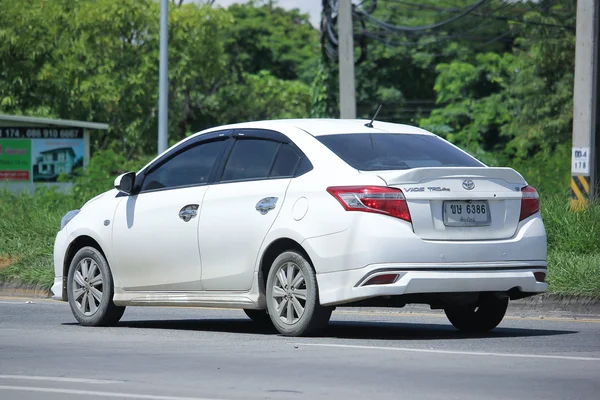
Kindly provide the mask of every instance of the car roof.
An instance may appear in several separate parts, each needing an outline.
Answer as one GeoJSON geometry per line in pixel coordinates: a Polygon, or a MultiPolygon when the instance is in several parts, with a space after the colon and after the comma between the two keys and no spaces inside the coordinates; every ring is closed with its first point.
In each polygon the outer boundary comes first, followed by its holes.
{"type": "MultiPolygon", "coordinates": [[[[302,131],[313,136],[331,135],[340,134],[357,134],[364,133],[383,134],[387,133],[402,134],[412,134],[435,135],[428,131],[414,126],[377,121],[373,121],[373,129],[364,125],[371,120],[361,119],[330,119],[309,118],[305,119],[279,119],[247,122],[217,126],[198,132],[171,146],[167,151],[199,136],[213,132],[220,131],[238,129],[263,129],[279,131],[289,136],[292,141],[296,141],[302,133],[296,130],[302,131]]],[[[145,169],[163,155],[159,154],[145,165],[140,171],[145,169]]]]}
{"type": "Polygon", "coordinates": [[[432,133],[423,129],[414,126],[378,121],[373,121],[373,129],[364,125],[371,120],[355,119],[309,119],[284,119],[247,122],[216,127],[200,132],[199,134],[207,133],[218,130],[231,129],[254,129],[258,128],[267,129],[280,130],[288,128],[298,128],[314,136],[337,134],[381,133],[416,134],[422,134],[433,135],[432,133]]]}

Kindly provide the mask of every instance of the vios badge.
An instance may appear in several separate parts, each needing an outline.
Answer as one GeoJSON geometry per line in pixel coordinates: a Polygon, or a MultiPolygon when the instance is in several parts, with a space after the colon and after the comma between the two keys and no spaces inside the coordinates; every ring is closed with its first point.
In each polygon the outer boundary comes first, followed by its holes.
{"type": "Polygon", "coordinates": [[[462,183],[462,187],[467,190],[471,190],[474,189],[475,185],[473,181],[471,180],[464,180],[462,183]]]}

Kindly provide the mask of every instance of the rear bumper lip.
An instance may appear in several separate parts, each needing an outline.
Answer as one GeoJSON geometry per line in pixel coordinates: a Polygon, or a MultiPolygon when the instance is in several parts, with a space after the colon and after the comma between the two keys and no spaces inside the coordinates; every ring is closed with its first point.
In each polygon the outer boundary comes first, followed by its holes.
{"type": "Polygon", "coordinates": [[[410,272],[475,272],[504,271],[521,271],[525,270],[530,271],[540,271],[547,270],[547,261],[520,261],[518,262],[494,262],[472,263],[447,263],[443,264],[421,263],[405,263],[381,264],[380,267],[370,270],[360,281],[356,283],[355,287],[361,286],[371,277],[382,274],[392,274],[396,272],[400,274],[404,274],[410,272]]]}
{"type": "Polygon", "coordinates": [[[372,264],[359,269],[320,274],[317,275],[319,287],[320,301],[322,305],[339,305],[369,298],[384,296],[392,296],[408,294],[484,292],[488,291],[507,292],[516,288],[521,292],[534,294],[546,292],[549,284],[536,281],[535,272],[547,272],[547,261],[539,261],[432,264],[400,263],[372,264]],[[392,274],[396,272],[399,276],[395,283],[380,285],[363,285],[369,278],[381,274],[392,274]]]}

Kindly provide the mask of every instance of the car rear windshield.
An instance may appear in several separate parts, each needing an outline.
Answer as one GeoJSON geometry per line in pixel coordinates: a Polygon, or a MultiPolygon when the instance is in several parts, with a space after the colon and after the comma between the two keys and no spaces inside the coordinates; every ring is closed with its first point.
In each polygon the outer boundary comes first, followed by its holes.
{"type": "Polygon", "coordinates": [[[340,134],[319,136],[316,138],[352,167],[359,170],[370,171],[408,169],[422,167],[480,167],[484,165],[474,158],[464,153],[435,135],[409,134],[393,134],[378,133],[374,134],[340,134]]]}

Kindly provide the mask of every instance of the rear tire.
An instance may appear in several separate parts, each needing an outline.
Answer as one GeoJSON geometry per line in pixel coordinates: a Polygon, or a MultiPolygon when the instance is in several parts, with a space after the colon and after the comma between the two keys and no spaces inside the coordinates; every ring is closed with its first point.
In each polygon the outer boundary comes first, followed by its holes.
{"type": "Polygon", "coordinates": [[[105,257],[97,249],[88,246],[81,249],[77,252],[71,262],[68,275],[67,284],[68,301],[74,316],[81,325],[88,326],[108,326],[116,324],[122,316],[125,310],[124,306],[116,306],[113,302],[114,288],[112,275],[105,257]]]}
{"type": "Polygon", "coordinates": [[[454,327],[461,331],[472,333],[485,333],[497,327],[504,317],[508,306],[508,298],[499,298],[492,296],[480,298],[480,303],[477,305],[451,307],[444,310],[447,317],[454,327]]]}
{"type": "Polygon", "coordinates": [[[319,300],[317,280],[315,271],[305,256],[295,251],[286,251],[278,256],[274,261],[268,275],[266,290],[267,309],[274,326],[280,333],[286,336],[300,336],[314,334],[326,326],[334,308],[321,306],[319,300]]]}
{"type": "Polygon", "coordinates": [[[244,309],[245,314],[253,321],[262,325],[264,325],[271,324],[271,320],[266,310],[244,309]]]}

